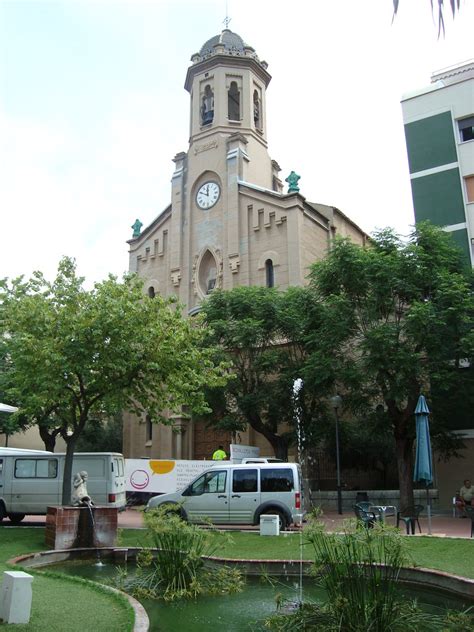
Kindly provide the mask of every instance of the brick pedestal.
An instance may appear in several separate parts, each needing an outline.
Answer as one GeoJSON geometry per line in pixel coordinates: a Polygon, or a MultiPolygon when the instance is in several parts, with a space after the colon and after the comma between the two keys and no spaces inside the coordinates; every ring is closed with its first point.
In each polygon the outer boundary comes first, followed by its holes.
{"type": "Polygon", "coordinates": [[[111,547],[115,546],[117,535],[117,509],[108,507],[93,507],[94,529],[88,507],[51,506],[47,508],[45,539],[47,547],[51,549],[64,549],[84,547],[111,547]]]}

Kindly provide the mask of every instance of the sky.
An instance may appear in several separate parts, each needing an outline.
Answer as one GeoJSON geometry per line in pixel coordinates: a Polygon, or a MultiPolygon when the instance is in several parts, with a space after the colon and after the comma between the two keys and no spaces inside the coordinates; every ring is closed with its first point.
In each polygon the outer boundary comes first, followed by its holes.
{"type": "Polygon", "coordinates": [[[430,0],[401,0],[398,14],[392,22],[393,0],[207,0],[50,0],[0,0],[0,208],[1,218],[0,277],[30,276],[35,269],[53,279],[60,258],[65,255],[76,258],[78,270],[92,284],[111,273],[120,276],[128,269],[128,244],[136,217],[146,226],[169,204],[175,153],[188,150],[189,96],[183,86],[191,55],[199,50],[205,41],[223,29],[227,3],[230,26],[267,61],[272,80],[267,91],[267,132],[270,156],[281,165],[283,180],[292,169],[301,175],[300,191],[308,200],[338,207],[367,232],[389,226],[406,235],[414,221],[400,102],[403,93],[428,85],[433,71],[473,58],[474,1],[464,0],[454,21],[446,2],[446,34],[438,38],[437,16],[432,17],[430,0]]]}

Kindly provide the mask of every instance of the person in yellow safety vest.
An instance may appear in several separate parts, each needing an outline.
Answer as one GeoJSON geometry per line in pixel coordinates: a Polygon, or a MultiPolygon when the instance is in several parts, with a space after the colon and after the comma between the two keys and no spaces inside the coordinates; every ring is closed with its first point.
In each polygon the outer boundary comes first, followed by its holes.
{"type": "Polygon", "coordinates": [[[212,460],[220,461],[221,460],[225,460],[227,459],[227,455],[222,445],[219,445],[217,450],[215,450],[212,456],[212,460]]]}

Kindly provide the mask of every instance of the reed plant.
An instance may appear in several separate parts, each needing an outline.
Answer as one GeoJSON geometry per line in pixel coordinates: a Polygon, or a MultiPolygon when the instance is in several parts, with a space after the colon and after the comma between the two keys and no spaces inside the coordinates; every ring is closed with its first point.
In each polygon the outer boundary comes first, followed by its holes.
{"type": "Polygon", "coordinates": [[[153,543],[153,548],[142,550],[137,559],[137,570],[133,575],[123,574],[120,579],[121,586],[139,597],[160,598],[169,601],[181,598],[195,597],[202,593],[209,594],[223,594],[241,590],[244,583],[241,573],[237,570],[224,567],[216,570],[206,565],[206,559],[214,555],[228,535],[209,528],[203,529],[182,520],[177,512],[161,507],[145,513],[144,523],[147,529],[147,539],[153,543]]]}
{"type": "Polygon", "coordinates": [[[327,594],[327,600],[322,604],[302,603],[298,609],[290,614],[280,614],[269,618],[265,623],[265,628],[285,632],[324,630],[330,632],[417,632],[432,630],[474,630],[473,621],[469,612],[463,613],[431,614],[421,609],[416,602],[401,594],[398,579],[401,568],[409,564],[410,560],[405,548],[404,540],[397,529],[381,524],[370,530],[353,521],[347,521],[341,533],[326,533],[324,524],[317,520],[310,520],[304,532],[304,543],[312,548],[314,556],[313,577],[327,594]]]}

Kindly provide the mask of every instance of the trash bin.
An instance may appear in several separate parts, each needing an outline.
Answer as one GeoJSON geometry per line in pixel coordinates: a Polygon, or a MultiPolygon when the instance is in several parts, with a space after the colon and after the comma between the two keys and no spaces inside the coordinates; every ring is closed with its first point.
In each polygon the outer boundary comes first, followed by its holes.
{"type": "Polygon", "coordinates": [[[280,532],[279,519],[278,515],[271,515],[269,514],[260,516],[260,535],[273,536],[278,536],[280,532]]]}
{"type": "Polygon", "coordinates": [[[369,500],[367,492],[357,492],[356,497],[356,503],[362,502],[366,501],[367,503],[369,500]]]}

